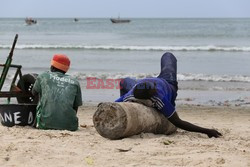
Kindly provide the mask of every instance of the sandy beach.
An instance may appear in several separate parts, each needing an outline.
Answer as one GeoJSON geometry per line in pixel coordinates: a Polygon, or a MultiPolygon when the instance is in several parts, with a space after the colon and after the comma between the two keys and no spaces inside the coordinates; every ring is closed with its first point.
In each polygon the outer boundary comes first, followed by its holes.
{"type": "Polygon", "coordinates": [[[182,119],[206,127],[213,127],[219,130],[224,136],[220,138],[208,138],[206,135],[188,132],[178,129],[176,133],[170,136],[149,134],[142,134],[119,140],[111,140],[101,137],[96,131],[93,125],[92,117],[96,109],[96,105],[90,104],[86,104],[80,108],[78,114],[80,125],[79,130],[75,132],[54,130],[40,130],[29,127],[12,127],[10,128],[0,125],[0,166],[6,167],[7,166],[35,166],[39,167],[50,166],[208,166],[245,167],[250,166],[250,107],[208,106],[186,105],[178,105],[177,109],[179,114],[182,119]]]}

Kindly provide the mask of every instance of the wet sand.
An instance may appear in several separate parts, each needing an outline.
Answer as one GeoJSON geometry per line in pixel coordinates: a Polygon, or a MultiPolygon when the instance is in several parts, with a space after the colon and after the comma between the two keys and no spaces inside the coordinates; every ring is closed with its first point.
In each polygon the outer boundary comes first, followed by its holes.
{"type": "Polygon", "coordinates": [[[206,127],[213,127],[220,131],[224,136],[220,138],[209,138],[205,135],[196,133],[189,132],[178,129],[176,133],[170,136],[149,134],[142,134],[119,140],[110,140],[102,137],[98,134],[93,126],[92,117],[97,105],[85,104],[78,113],[80,124],[79,130],[75,132],[54,130],[40,130],[29,127],[14,127],[8,128],[0,125],[0,166],[35,166],[39,167],[50,166],[143,166],[212,166],[243,167],[250,166],[250,107],[215,106],[178,105],[177,109],[179,114],[182,119],[206,127]]]}

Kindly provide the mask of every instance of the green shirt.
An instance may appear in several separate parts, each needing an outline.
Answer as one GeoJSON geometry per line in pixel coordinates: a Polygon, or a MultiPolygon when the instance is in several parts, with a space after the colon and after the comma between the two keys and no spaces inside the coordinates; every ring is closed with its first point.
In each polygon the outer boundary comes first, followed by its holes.
{"type": "Polygon", "coordinates": [[[78,129],[78,119],[76,115],[76,111],[74,109],[81,105],[82,105],[82,101],[81,90],[79,83],[77,80],[69,76],[69,75],[58,72],[52,72],[48,71],[43,73],[38,76],[34,85],[33,90],[39,93],[40,99],[37,108],[37,112],[36,116],[37,120],[37,127],[41,129],[50,129],[69,130],[74,131],[78,129]]]}

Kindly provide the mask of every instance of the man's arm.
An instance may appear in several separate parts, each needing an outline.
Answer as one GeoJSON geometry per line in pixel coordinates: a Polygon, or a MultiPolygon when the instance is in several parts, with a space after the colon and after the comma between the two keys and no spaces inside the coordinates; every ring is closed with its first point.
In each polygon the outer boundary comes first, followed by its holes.
{"type": "Polygon", "coordinates": [[[82,105],[82,99],[81,88],[79,83],[77,80],[77,94],[76,94],[73,106],[73,108],[76,112],[77,114],[78,108],[78,107],[82,105]]]}
{"type": "Polygon", "coordinates": [[[222,134],[217,131],[213,129],[209,129],[200,127],[196,125],[190,123],[186,121],[181,120],[178,115],[176,111],[170,118],[168,118],[170,122],[174,124],[176,127],[189,131],[193,132],[197,132],[207,134],[209,138],[213,137],[217,137],[215,138],[222,136],[222,134]]]}

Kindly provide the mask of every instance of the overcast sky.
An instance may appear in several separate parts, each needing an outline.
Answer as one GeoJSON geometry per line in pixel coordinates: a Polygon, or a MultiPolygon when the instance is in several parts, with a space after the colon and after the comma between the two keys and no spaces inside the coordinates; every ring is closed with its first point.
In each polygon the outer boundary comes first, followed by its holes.
{"type": "Polygon", "coordinates": [[[250,0],[181,0],[0,0],[0,17],[88,17],[86,18],[95,17],[116,17],[119,15],[122,17],[148,17],[146,18],[162,17],[166,18],[171,17],[179,17],[183,18],[190,17],[250,17],[250,0]]]}

